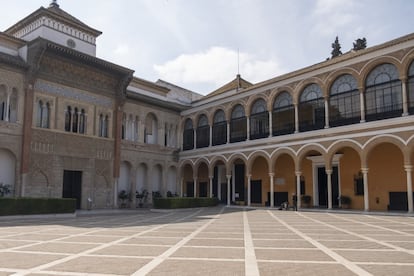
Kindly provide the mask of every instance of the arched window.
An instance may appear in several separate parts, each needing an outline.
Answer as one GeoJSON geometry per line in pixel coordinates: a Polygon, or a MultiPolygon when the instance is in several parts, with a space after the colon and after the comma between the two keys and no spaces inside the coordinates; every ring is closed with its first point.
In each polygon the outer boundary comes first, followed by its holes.
{"type": "Polygon", "coordinates": [[[292,134],[295,130],[295,112],[293,103],[291,95],[287,92],[281,92],[277,97],[273,105],[272,120],[272,131],[274,136],[288,134],[292,134]]]}
{"type": "Polygon", "coordinates": [[[73,119],[72,122],[73,120],[72,132],[76,133],[78,132],[79,116],[79,112],[78,107],[77,109],[75,106],[73,115],[73,119]]]}
{"type": "Polygon", "coordinates": [[[223,110],[219,110],[215,113],[213,121],[212,134],[213,138],[212,145],[217,145],[226,144],[227,142],[227,122],[225,116],[225,114],[223,110]]]}
{"type": "Polygon", "coordinates": [[[300,97],[300,102],[298,107],[299,115],[299,131],[306,131],[324,128],[325,124],[325,113],[324,100],[321,89],[318,84],[309,84],[303,91],[300,97]]]}
{"type": "Polygon", "coordinates": [[[42,119],[43,107],[43,103],[40,99],[37,104],[36,119],[36,127],[42,127],[42,119]]]}
{"type": "Polygon", "coordinates": [[[126,139],[126,115],[127,114],[123,113],[122,124],[121,135],[121,139],[124,139],[122,140],[126,139]]]}
{"type": "Polygon", "coordinates": [[[79,117],[79,133],[84,134],[86,131],[86,114],[84,109],[81,109],[81,111],[79,117]]]}
{"type": "Polygon", "coordinates": [[[72,115],[72,110],[71,106],[67,106],[67,108],[65,112],[65,131],[69,132],[71,131],[72,115]]]}
{"type": "Polygon", "coordinates": [[[187,118],[185,122],[184,128],[183,139],[183,150],[190,150],[194,148],[194,136],[193,123],[191,119],[189,118],[187,118]]]}
{"type": "Polygon", "coordinates": [[[402,112],[402,88],[397,69],[393,64],[383,64],[374,68],[369,74],[366,80],[365,100],[366,112],[366,120],[369,121],[391,118],[401,116],[402,112]]]}
{"type": "Polygon", "coordinates": [[[108,136],[108,131],[109,117],[108,115],[100,114],[99,117],[99,136],[107,138],[108,136]]]}
{"type": "Polygon", "coordinates": [[[414,114],[414,60],[409,67],[408,76],[408,94],[409,108],[409,112],[410,114],[414,114]]]}
{"type": "Polygon", "coordinates": [[[104,119],[103,130],[103,137],[109,137],[108,135],[109,121],[109,117],[107,114],[104,119]]]}
{"type": "Polygon", "coordinates": [[[353,76],[349,74],[345,74],[337,78],[332,85],[330,91],[329,105],[330,109],[329,115],[330,119],[329,125],[333,127],[338,126],[351,124],[358,123],[360,120],[361,107],[360,106],[360,97],[359,92],[357,86],[357,81],[353,76]]]}
{"type": "Polygon", "coordinates": [[[250,138],[251,140],[255,139],[264,138],[269,136],[269,116],[268,112],[266,108],[266,103],[263,99],[259,99],[254,102],[254,103],[252,107],[252,110],[250,118],[250,138]]]}
{"type": "Polygon", "coordinates": [[[204,114],[199,117],[197,128],[197,132],[196,137],[197,135],[196,147],[199,148],[207,147],[209,146],[210,134],[210,128],[208,124],[208,120],[206,116],[204,114]]]}
{"type": "Polygon", "coordinates": [[[230,142],[232,143],[236,142],[245,141],[247,137],[247,122],[244,109],[242,105],[238,104],[233,108],[231,116],[230,127],[230,142]]]}
{"type": "Polygon", "coordinates": [[[9,122],[15,123],[16,121],[17,123],[17,110],[18,96],[17,89],[15,88],[13,88],[12,93],[10,96],[9,105],[9,122]]]}
{"type": "Polygon", "coordinates": [[[7,107],[7,89],[5,85],[0,85],[0,120],[4,121],[5,119],[6,121],[7,107]]]}
{"type": "Polygon", "coordinates": [[[155,116],[151,113],[147,115],[145,122],[144,138],[144,142],[148,144],[157,144],[158,142],[158,123],[155,116]]]}

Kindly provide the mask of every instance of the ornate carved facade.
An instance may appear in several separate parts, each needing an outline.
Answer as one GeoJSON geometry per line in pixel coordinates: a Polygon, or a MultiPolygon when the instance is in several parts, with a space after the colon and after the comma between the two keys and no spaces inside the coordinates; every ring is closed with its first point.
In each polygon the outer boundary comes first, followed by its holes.
{"type": "MultiPolygon", "coordinates": [[[[320,208],[342,208],[340,198],[345,196],[351,199],[351,208],[363,210],[413,210],[412,169],[414,160],[414,34],[408,35],[380,45],[346,53],[327,61],[256,84],[244,80],[240,76],[205,97],[161,80],[155,83],[132,77],[133,70],[95,58],[95,41],[100,32],[89,27],[63,11],[54,1],[48,9],[42,8],[0,34],[0,183],[11,185],[14,196],[76,197],[80,208],[86,208],[88,200],[92,200],[94,209],[118,207],[118,194],[123,190],[132,195],[143,190],[199,197],[217,196],[223,203],[273,207],[296,198],[299,207],[303,207],[300,197],[308,195],[311,199],[310,205],[320,208]],[[37,36],[45,26],[54,30],[47,36],[37,36]]],[[[136,203],[133,195],[131,205],[136,203]]]]}

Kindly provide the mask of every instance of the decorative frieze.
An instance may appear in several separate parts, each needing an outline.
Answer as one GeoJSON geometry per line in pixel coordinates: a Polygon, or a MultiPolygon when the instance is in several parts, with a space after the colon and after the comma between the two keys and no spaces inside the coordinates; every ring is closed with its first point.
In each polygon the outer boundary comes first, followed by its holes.
{"type": "Polygon", "coordinates": [[[101,106],[107,108],[111,108],[112,104],[111,100],[108,98],[100,97],[82,92],[82,91],[77,89],[61,86],[41,80],[37,80],[35,84],[35,90],[51,94],[58,96],[61,96],[79,101],[88,103],[101,106]]]}

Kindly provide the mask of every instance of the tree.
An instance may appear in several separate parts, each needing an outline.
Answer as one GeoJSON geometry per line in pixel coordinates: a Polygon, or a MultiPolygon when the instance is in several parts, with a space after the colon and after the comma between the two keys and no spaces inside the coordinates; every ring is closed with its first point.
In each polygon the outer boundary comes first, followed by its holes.
{"type": "Polygon", "coordinates": [[[342,53],[340,49],[341,49],[341,46],[338,39],[338,36],[336,36],[336,38],[334,42],[333,44],[332,42],[332,47],[333,49],[331,53],[331,58],[334,58],[340,56],[342,53]]]}
{"type": "Polygon", "coordinates": [[[353,50],[356,51],[363,49],[365,49],[367,46],[367,42],[365,37],[361,39],[360,38],[356,39],[356,40],[353,44],[353,50]]]}

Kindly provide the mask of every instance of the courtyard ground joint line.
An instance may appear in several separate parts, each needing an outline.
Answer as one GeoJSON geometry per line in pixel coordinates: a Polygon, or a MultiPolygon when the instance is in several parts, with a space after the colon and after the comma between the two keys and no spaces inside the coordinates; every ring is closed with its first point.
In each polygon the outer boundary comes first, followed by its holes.
{"type": "Polygon", "coordinates": [[[346,259],[317,241],[306,235],[300,231],[288,224],[284,221],[280,219],[276,216],[270,211],[267,211],[273,218],[293,232],[301,237],[332,258],[345,267],[358,275],[365,276],[372,276],[372,274],[370,273],[358,266],[354,263],[346,259]]]}

